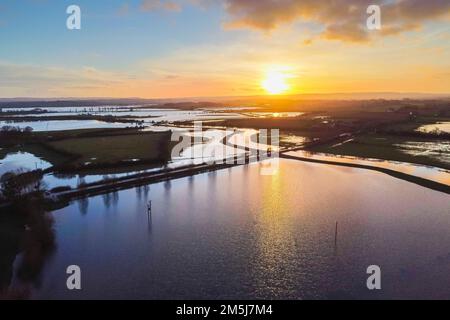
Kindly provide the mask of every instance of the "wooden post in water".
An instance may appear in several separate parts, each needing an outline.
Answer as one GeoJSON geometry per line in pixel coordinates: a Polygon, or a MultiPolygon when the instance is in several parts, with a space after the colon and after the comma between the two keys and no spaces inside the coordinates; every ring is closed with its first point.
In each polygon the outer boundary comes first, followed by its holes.
{"type": "Polygon", "coordinates": [[[152,212],[152,203],[151,199],[148,203],[148,214],[150,215],[152,212]]]}
{"type": "Polygon", "coordinates": [[[147,210],[148,226],[149,231],[151,234],[152,226],[152,201],[150,200],[147,205],[147,210]]]}
{"type": "Polygon", "coordinates": [[[338,221],[336,221],[335,230],[335,247],[337,245],[337,241],[338,227],[338,221]]]}

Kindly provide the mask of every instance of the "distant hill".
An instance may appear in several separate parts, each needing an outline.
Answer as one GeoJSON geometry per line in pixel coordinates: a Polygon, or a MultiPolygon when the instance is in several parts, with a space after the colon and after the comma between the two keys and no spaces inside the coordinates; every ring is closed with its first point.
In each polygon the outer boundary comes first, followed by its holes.
{"type": "Polygon", "coordinates": [[[201,97],[174,98],[162,99],[126,98],[97,98],[93,97],[87,98],[36,98],[28,97],[6,98],[0,98],[0,107],[11,107],[15,108],[26,107],[71,107],[82,106],[135,105],[165,105],[175,107],[178,103],[180,107],[185,104],[208,103],[212,105],[215,103],[222,104],[233,103],[246,103],[258,101],[289,100],[370,100],[378,99],[391,100],[413,99],[418,100],[441,99],[450,99],[450,94],[408,93],[385,92],[373,93],[341,93],[319,94],[306,94],[288,95],[272,96],[268,95],[254,96],[201,97]]]}

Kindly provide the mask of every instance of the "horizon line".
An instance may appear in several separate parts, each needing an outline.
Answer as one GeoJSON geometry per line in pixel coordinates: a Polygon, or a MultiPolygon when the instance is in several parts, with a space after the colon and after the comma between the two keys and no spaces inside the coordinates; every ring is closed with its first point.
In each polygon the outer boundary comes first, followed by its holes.
{"type": "MultiPolygon", "coordinates": [[[[388,96],[391,95],[404,96],[403,99],[408,99],[408,96],[440,97],[443,98],[447,96],[450,98],[450,92],[446,93],[442,92],[433,93],[421,92],[414,92],[376,91],[374,92],[344,92],[322,93],[305,93],[276,95],[258,95],[214,96],[196,96],[174,97],[110,97],[106,96],[100,97],[91,96],[81,97],[68,96],[50,97],[16,96],[17,97],[0,97],[0,102],[42,101],[72,101],[95,100],[149,100],[147,101],[156,100],[175,100],[198,99],[240,99],[263,98],[275,99],[292,98],[298,98],[312,96],[321,96],[325,97],[336,96],[343,96],[384,95],[388,96]]],[[[379,98],[371,98],[374,99],[384,99],[381,97],[379,98]]]]}

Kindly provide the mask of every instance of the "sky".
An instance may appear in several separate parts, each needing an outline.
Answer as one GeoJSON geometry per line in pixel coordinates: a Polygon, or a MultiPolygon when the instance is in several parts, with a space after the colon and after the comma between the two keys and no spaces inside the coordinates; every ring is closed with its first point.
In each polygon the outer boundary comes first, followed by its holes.
{"type": "Polygon", "coordinates": [[[328,93],[379,92],[450,93],[450,0],[170,0],[0,0],[0,97],[127,97],[160,98],[328,93]],[[381,7],[381,30],[369,30],[365,22],[369,16],[365,10],[373,3],[381,7]],[[66,10],[69,5],[78,5],[81,10],[81,30],[69,30],[66,26],[67,15],[66,10]]]}

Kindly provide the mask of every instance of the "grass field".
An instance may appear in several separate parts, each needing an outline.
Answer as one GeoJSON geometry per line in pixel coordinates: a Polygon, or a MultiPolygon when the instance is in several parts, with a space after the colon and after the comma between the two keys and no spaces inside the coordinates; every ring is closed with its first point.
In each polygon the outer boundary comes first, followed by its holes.
{"type": "Polygon", "coordinates": [[[170,158],[170,154],[173,144],[170,132],[143,132],[136,129],[83,129],[75,130],[35,133],[26,136],[18,134],[16,144],[8,145],[0,145],[0,160],[8,154],[20,151],[31,153],[44,160],[51,163],[56,171],[71,173],[82,171],[97,174],[116,173],[147,169],[165,164],[170,158]]]}
{"type": "Polygon", "coordinates": [[[139,134],[96,137],[77,138],[60,140],[60,141],[49,142],[48,145],[57,150],[68,153],[80,156],[76,161],[78,164],[113,163],[121,161],[154,160],[165,158],[170,138],[167,133],[139,133],[139,134]]]}

